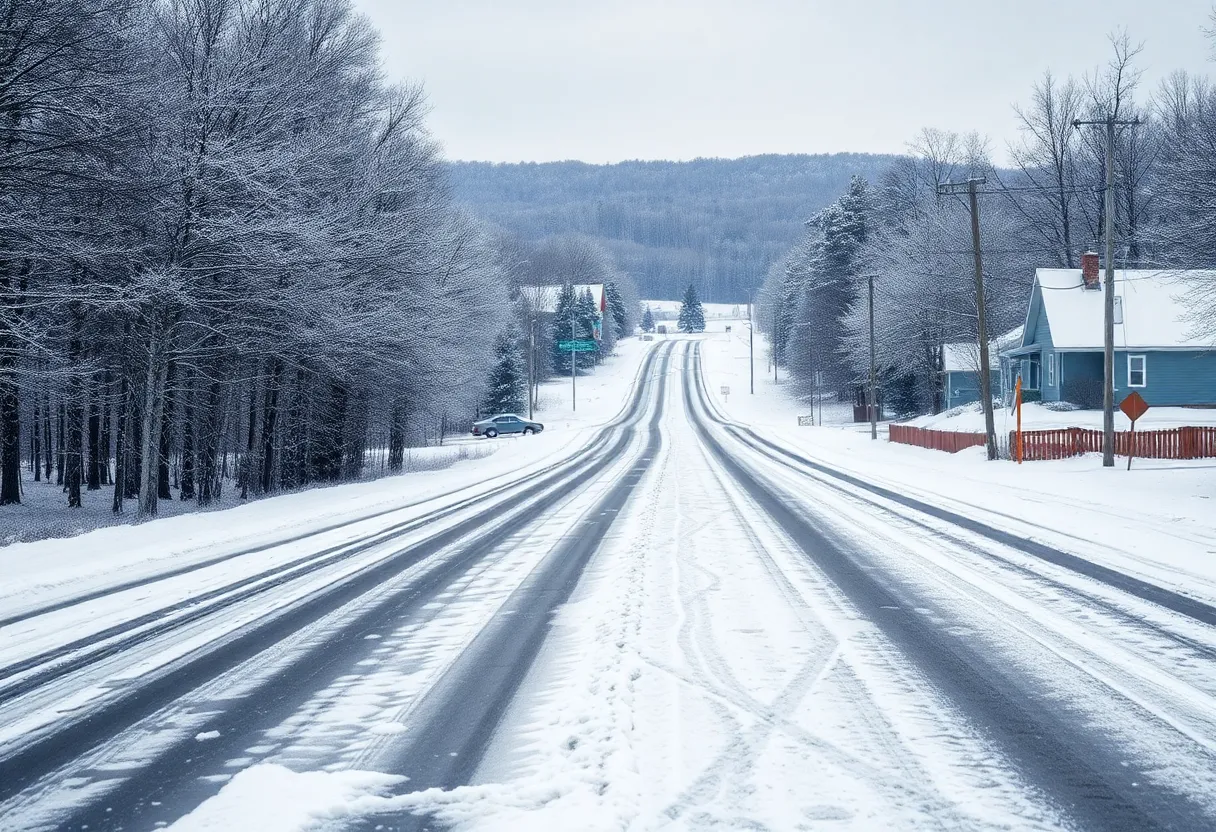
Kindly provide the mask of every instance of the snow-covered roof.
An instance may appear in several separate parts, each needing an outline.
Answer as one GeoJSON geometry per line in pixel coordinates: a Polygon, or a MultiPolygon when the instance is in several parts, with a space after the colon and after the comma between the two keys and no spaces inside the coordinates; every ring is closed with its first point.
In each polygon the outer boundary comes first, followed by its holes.
{"type": "MultiPolygon", "coordinates": [[[[550,313],[556,311],[557,304],[563,287],[562,285],[539,287],[527,287],[537,289],[540,311],[550,313]]],[[[600,308],[604,288],[604,284],[573,284],[576,295],[582,295],[585,291],[590,290],[597,308],[600,308]]]]}
{"type": "MultiPolygon", "coordinates": [[[[977,372],[980,365],[978,343],[971,342],[943,344],[942,368],[944,372],[977,372]]],[[[994,346],[990,346],[989,353],[990,366],[996,369],[999,365],[998,353],[994,346]]]]}
{"type": "MultiPolygon", "coordinates": [[[[1114,336],[1116,349],[1204,349],[1216,347],[1216,332],[1200,333],[1188,315],[1187,295],[1195,290],[1195,283],[1216,283],[1216,270],[1115,270],[1114,286],[1117,305],[1114,336]]],[[[1101,349],[1103,345],[1104,291],[1084,288],[1081,269],[1038,269],[1035,274],[1054,344],[1057,349],[1101,349]]],[[[1027,334],[1031,334],[1032,320],[1028,317],[1035,313],[1033,303],[1027,319],[1027,334]]]]}
{"type": "MultiPolygon", "coordinates": [[[[943,345],[943,372],[977,372],[980,364],[978,342],[957,342],[943,345]]],[[[1002,351],[1020,345],[1022,337],[1023,327],[1018,327],[989,341],[989,356],[990,366],[994,369],[999,368],[999,356],[1002,351]]]]}

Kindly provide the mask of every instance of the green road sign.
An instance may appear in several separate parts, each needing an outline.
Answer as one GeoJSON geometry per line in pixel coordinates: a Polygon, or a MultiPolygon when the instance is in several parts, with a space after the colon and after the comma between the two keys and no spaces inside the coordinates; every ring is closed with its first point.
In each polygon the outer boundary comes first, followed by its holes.
{"type": "Polygon", "coordinates": [[[593,340],[558,341],[558,349],[564,352],[579,352],[596,351],[598,348],[597,342],[593,340]]]}

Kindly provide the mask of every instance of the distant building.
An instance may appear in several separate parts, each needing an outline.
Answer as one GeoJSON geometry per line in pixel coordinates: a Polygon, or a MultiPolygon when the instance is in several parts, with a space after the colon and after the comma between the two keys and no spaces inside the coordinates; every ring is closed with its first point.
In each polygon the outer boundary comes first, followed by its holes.
{"type": "MultiPolygon", "coordinates": [[[[980,397],[979,369],[980,365],[978,342],[961,342],[943,345],[942,364],[944,403],[946,409],[979,401],[980,397]]],[[[1005,350],[1020,343],[1022,331],[1020,327],[990,342],[989,349],[989,361],[991,369],[991,392],[994,397],[999,397],[1003,388],[1000,355],[1005,350]]]]}
{"type": "MultiPolygon", "coordinates": [[[[1186,299],[1197,285],[1216,282],[1216,271],[1175,270],[1116,270],[1114,274],[1114,388],[1116,404],[1135,389],[1153,406],[1216,405],[1216,325],[1205,332],[1197,330],[1186,299]]],[[[1089,409],[1102,406],[1104,295],[1098,256],[1089,252],[1082,257],[1082,269],[1037,269],[1021,341],[1001,355],[1007,391],[1020,373],[1026,400],[1067,401],[1089,409]]]]}

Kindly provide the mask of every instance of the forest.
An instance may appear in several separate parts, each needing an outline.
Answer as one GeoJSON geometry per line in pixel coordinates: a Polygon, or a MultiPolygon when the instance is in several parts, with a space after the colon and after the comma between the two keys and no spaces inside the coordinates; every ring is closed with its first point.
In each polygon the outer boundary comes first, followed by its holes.
{"type": "Polygon", "coordinates": [[[833,201],[855,175],[875,179],[896,157],[844,153],[829,155],[768,155],[729,159],[699,159],[687,162],[634,161],[602,166],[580,162],[506,164],[456,161],[450,164],[455,197],[481,217],[529,241],[554,234],[580,234],[600,244],[635,281],[645,298],[678,299],[691,282],[707,302],[745,303],[766,272],[800,238],[804,222],[833,201]]]}
{"type": "MultiPolygon", "coordinates": [[[[601,248],[582,240],[521,241],[488,226],[454,200],[447,166],[425,124],[426,100],[420,86],[384,80],[376,30],[344,0],[47,0],[7,3],[0,45],[0,441],[0,505],[19,505],[30,482],[56,483],[68,507],[105,502],[113,513],[152,517],[166,499],[212,505],[226,486],[241,498],[365,476],[373,453],[386,471],[401,471],[406,447],[435,442],[486,404],[496,367],[523,361],[528,348],[521,333],[554,310],[531,309],[520,285],[541,277],[612,279],[617,307],[637,294],[601,248]]],[[[552,362],[538,353],[530,358],[538,382],[552,362]]],[[[620,332],[637,314],[617,308],[620,332]]]]}

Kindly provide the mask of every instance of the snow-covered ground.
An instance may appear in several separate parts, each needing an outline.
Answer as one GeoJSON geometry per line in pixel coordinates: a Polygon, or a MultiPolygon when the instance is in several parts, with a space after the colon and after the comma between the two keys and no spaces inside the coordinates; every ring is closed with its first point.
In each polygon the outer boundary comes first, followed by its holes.
{"type": "MultiPolygon", "coordinates": [[[[1075,427],[1102,430],[1103,416],[1101,410],[1059,410],[1038,402],[1022,404],[1022,426],[1024,430],[1054,429],[1075,427]]],[[[1216,426],[1216,408],[1155,407],[1137,421],[1136,430],[1164,429],[1187,426],[1216,426]]],[[[917,427],[946,431],[982,433],[985,429],[982,409],[978,402],[951,409],[939,414],[921,416],[902,423],[917,427]]],[[[1006,433],[1016,428],[1016,414],[1005,408],[998,408],[994,414],[996,431],[1006,433]]],[[[1115,411],[1115,430],[1120,431],[1130,430],[1130,421],[1119,409],[1115,411]]]]}
{"type": "MultiPolygon", "coordinates": [[[[0,547],[0,619],[79,595],[237,553],[332,530],[327,537],[309,540],[308,547],[358,540],[382,528],[436,508],[439,497],[451,501],[467,497],[469,492],[563,460],[621,410],[634,388],[642,359],[655,344],[634,338],[618,344],[617,354],[591,375],[578,378],[578,410],[572,412],[568,379],[543,384],[536,418],[546,424],[546,430],[536,436],[455,440],[457,448],[471,448],[468,458],[442,470],[417,471],[378,480],[312,489],[240,505],[223,511],[191,512],[150,522],[101,528],[71,539],[49,539],[0,547]]],[[[241,559],[240,569],[261,569],[274,563],[263,556],[241,559]]],[[[229,579],[236,564],[227,564],[222,578],[229,579]]],[[[443,450],[417,449],[434,454],[443,450]]]]}
{"type": "MultiPolygon", "coordinates": [[[[869,439],[869,426],[844,423],[822,427],[799,427],[796,417],[809,412],[808,406],[793,399],[784,384],[774,384],[771,375],[758,375],[755,396],[747,393],[747,340],[736,330],[730,336],[715,333],[705,343],[705,371],[710,390],[726,414],[803,455],[886,487],[917,496],[1032,539],[1044,541],[1197,597],[1216,599],[1216,460],[1136,460],[1130,473],[1121,463],[1113,469],[1102,468],[1100,455],[1092,454],[1065,460],[1016,464],[1006,461],[988,462],[982,447],[951,454],[887,442],[885,428],[880,425],[878,442],[869,439]],[[729,397],[719,394],[722,385],[732,387],[729,397]]],[[[1213,411],[1184,410],[1185,418],[1208,415],[1213,411]]],[[[764,371],[761,349],[757,346],[756,373],[764,371]]],[[[1064,419],[1073,413],[1050,414],[1064,419]]]]}
{"type": "MultiPolygon", "coordinates": [[[[756,348],[756,394],[748,393],[748,336],[742,322],[713,321],[704,337],[629,342],[616,362],[579,381],[580,406],[570,411],[567,380],[545,389],[548,446],[515,439],[486,459],[410,479],[441,495],[463,483],[474,490],[538,470],[580,447],[629,399],[646,348],[675,349],[656,441],[639,432],[600,459],[580,488],[564,489],[533,520],[494,537],[498,513],[527,512],[527,501],[491,509],[487,549],[427,596],[409,582],[460,557],[461,543],[373,588],[74,761],[56,782],[0,809],[3,818],[55,818],[56,801],[78,800],[147,760],[176,744],[168,774],[209,754],[195,778],[211,797],[172,826],[180,832],[395,828],[403,813],[423,812],[455,830],[841,829],[1053,829],[1101,825],[1123,809],[1098,793],[1107,787],[1148,819],[1216,817],[1216,635],[1208,623],[1018,547],[1031,539],[1208,604],[1216,602],[1216,530],[1210,520],[1216,465],[1145,463],[1131,472],[1103,470],[1093,457],[1023,466],[870,441],[867,426],[798,427],[807,407],[765,372],[763,345],[756,348]],[[514,602],[591,522],[611,525],[511,695],[462,786],[420,789],[402,776],[398,746],[452,701],[433,694],[465,684],[457,669],[487,632],[513,633],[524,611],[514,602]],[[913,498],[1014,534],[1002,542],[891,497],[913,498]],[[747,442],[748,431],[812,462],[890,490],[885,496],[747,442]],[[341,651],[325,653],[333,671],[290,670],[341,631],[341,651]],[[625,483],[633,489],[628,501],[607,512],[601,500],[625,483]],[[280,672],[301,682],[268,699],[255,691],[278,684],[280,672]],[[708,401],[701,404],[691,358],[699,348],[708,401]],[[290,702],[272,719],[242,703],[290,702]]],[[[392,521],[407,524],[420,512],[365,483],[363,496],[393,510],[318,535],[335,546],[365,542],[392,521]]],[[[134,592],[93,608],[96,622],[54,622],[66,633],[136,612],[149,600],[134,592]]],[[[308,555],[282,542],[217,564],[218,573],[308,555]]],[[[37,607],[71,592],[34,565],[20,574],[37,607]]],[[[156,583],[159,604],[207,587],[206,568],[156,583]]],[[[138,684],[143,667],[170,660],[189,639],[147,657],[107,684],[138,684]]],[[[394,534],[393,548],[470,516],[471,509],[394,534]]],[[[16,632],[4,655],[53,644],[53,629],[16,632]]],[[[272,544],[291,518],[324,506],[285,504],[283,518],[251,539],[272,544]]],[[[230,552],[240,534],[182,548],[183,558],[230,552]]],[[[165,568],[163,560],[133,557],[125,575],[165,568]]],[[[235,630],[263,608],[248,606],[224,624],[235,630]]],[[[303,584],[274,595],[280,604],[310,589],[303,584]]],[[[99,684],[66,711],[111,690],[99,684]]],[[[95,568],[85,588],[109,581],[95,568]]],[[[648,396],[643,421],[660,412],[648,396]]],[[[374,544],[361,558],[383,557],[374,544]]]]}
{"type": "MultiPolygon", "coordinates": [[[[702,303],[703,312],[707,321],[714,320],[735,319],[746,316],[747,304],[707,303],[702,303]]],[[[664,321],[676,319],[682,304],[680,300],[642,300],[641,304],[643,308],[649,305],[656,320],[664,321]]]]}

